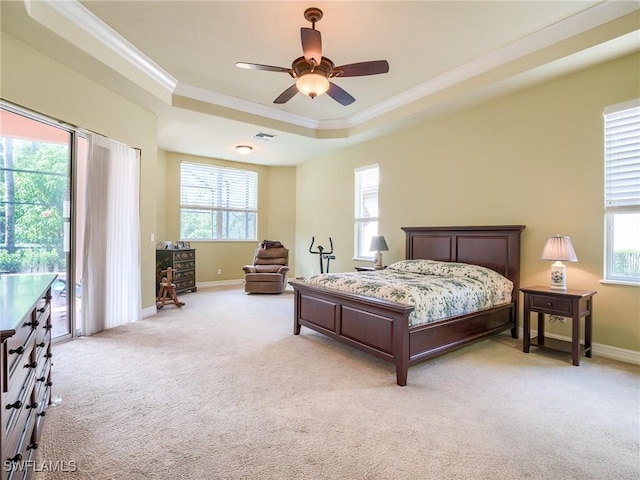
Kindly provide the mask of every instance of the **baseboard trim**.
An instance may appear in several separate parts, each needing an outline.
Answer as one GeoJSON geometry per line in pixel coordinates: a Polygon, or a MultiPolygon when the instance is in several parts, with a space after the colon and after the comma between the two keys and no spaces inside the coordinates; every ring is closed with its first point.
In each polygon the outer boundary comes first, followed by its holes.
{"type": "MultiPolygon", "coordinates": [[[[640,352],[593,342],[592,345],[592,351],[593,355],[614,360],[637,365],[640,365],[640,352]]],[[[565,336],[547,333],[545,333],[545,336],[551,338],[570,342],[572,338],[565,336]]],[[[531,330],[531,337],[537,336],[537,330],[531,330]]],[[[520,329],[520,338],[523,338],[523,329],[520,329]]]]}
{"type": "Polygon", "coordinates": [[[219,286],[242,285],[245,280],[239,279],[235,279],[233,280],[212,281],[204,282],[198,282],[196,285],[197,288],[215,287],[219,286]]]}
{"type": "Polygon", "coordinates": [[[156,314],[157,313],[157,309],[154,303],[154,306],[147,307],[142,309],[140,318],[142,319],[150,317],[156,314]]]}

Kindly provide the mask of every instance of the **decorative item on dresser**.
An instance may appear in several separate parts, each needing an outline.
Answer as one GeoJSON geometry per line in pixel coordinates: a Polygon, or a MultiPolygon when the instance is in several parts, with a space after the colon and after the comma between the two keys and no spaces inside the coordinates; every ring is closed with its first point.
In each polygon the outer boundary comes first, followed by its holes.
{"type": "Polygon", "coordinates": [[[159,292],[163,276],[162,271],[165,271],[168,267],[172,267],[173,283],[175,284],[177,293],[189,291],[196,292],[196,262],[195,249],[178,249],[156,250],[156,293],[159,292]]]}
{"type": "Polygon", "coordinates": [[[34,275],[0,275],[0,326],[1,344],[0,367],[1,402],[0,414],[2,454],[2,480],[27,479],[31,472],[47,406],[51,403],[51,286],[56,277],[55,273],[34,275]]]}

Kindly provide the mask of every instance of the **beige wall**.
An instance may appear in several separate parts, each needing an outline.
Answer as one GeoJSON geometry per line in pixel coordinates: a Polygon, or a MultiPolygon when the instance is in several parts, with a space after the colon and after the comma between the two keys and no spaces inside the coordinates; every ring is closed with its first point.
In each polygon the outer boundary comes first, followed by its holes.
{"type": "MultiPolygon", "coordinates": [[[[568,284],[573,288],[598,290],[594,300],[594,342],[635,351],[640,351],[640,287],[601,284],[603,259],[603,164],[602,107],[640,97],[640,55],[634,54],[494,101],[426,122],[396,134],[376,139],[299,167],[297,173],[296,217],[297,275],[306,276],[319,269],[317,256],[307,253],[312,234],[326,243],[328,235],[333,237],[337,257],[331,271],[353,270],[353,169],[360,166],[377,163],[380,168],[380,232],[386,239],[391,251],[383,253],[385,264],[404,257],[403,226],[524,224],[521,285],[547,285],[550,263],[538,259],[546,237],[557,233],[570,235],[580,262],[568,264],[568,284]]],[[[568,324],[549,327],[552,334],[569,335],[568,324]]]]}
{"type": "MultiPolygon", "coordinates": [[[[165,173],[164,219],[160,212],[158,224],[163,224],[164,228],[160,234],[159,240],[179,241],[180,213],[179,187],[180,177],[180,162],[185,161],[251,169],[258,172],[258,240],[268,239],[280,241],[290,249],[290,261],[291,271],[295,271],[295,206],[296,176],[294,167],[270,167],[226,161],[171,152],[163,152],[161,156],[165,163],[161,168],[165,173]]],[[[190,243],[196,250],[196,279],[197,283],[239,279],[243,278],[242,266],[251,263],[258,241],[199,241],[190,243]],[[223,274],[216,274],[220,268],[223,274]]]]}
{"type": "Polygon", "coordinates": [[[156,173],[157,153],[157,120],[154,115],[46,56],[3,33],[1,48],[1,87],[0,94],[3,99],[60,120],[101,134],[142,150],[141,169],[140,211],[142,242],[142,307],[146,308],[155,305],[155,243],[149,242],[149,235],[156,229],[157,189],[156,173]]]}

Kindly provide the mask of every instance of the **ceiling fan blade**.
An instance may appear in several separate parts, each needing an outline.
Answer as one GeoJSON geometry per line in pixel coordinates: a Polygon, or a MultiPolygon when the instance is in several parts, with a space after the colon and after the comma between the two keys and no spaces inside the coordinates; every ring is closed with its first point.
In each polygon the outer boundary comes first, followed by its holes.
{"type": "Polygon", "coordinates": [[[240,62],[236,62],[236,66],[240,68],[247,69],[259,70],[277,72],[291,73],[291,69],[289,68],[280,67],[260,64],[240,62]]]}
{"type": "Polygon", "coordinates": [[[294,82],[294,84],[283,92],[275,99],[273,103],[278,104],[283,104],[287,102],[292,98],[293,98],[298,91],[296,84],[294,82]]]}
{"type": "Polygon", "coordinates": [[[389,70],[389,63],[385,60],[380,60],[376,61],[372,61],[349,64],[336,67],[333,68],[332,72],[332,76],[341,77],[350,77],[371,75],[387,73],[389,70]]]}
{"type": "Polygon", "coordinates": [[[311,64],[313,59],[314,66],[320,64],[322,59],[322,44],[320,31],[311,28],[301,27],[301,37],[302,47],[305,59],[305,60],[311,64]]]}
{"type": "Polygon", "coordinates": [[[330,86],[326,93],[332,98],[342,105],[345,106],[349,105],[356,101],[354,97],[353,97],[343,89],[334,83],[330,82],[330,86]]]}

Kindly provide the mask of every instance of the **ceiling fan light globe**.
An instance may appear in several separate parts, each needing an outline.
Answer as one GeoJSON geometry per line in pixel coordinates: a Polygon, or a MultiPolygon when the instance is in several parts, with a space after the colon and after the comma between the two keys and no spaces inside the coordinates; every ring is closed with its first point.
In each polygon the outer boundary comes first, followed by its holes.
{"type": "Polygon", "coordinates": [[[296,81],[296,88],[302,93],[312,98],[324,94],[329,88],[330,84],[328,78],[324,75],[313,73],[308,73],[298,77],[296,81]]]}

